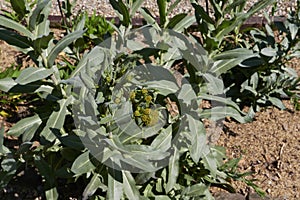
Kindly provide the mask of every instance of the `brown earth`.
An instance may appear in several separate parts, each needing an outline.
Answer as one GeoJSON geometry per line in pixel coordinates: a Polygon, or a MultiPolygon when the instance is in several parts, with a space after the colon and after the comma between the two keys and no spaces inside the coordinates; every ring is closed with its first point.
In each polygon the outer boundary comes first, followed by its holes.
{"type": "MultiPolygon", "coordinates": [[[[247,177],[250,179],[258,179],[254,182],[265,191],[268,197],[265,199],[300,200],[300,136],[300,111],[295,111],[290,101],[287,100],[283,102],[287,106],[287,110],[282,110],[272,107],[266,108],[256,114],[253,122],[245,124],[240,124],[233,121],[224,122],[223,130],[217,144],[223,146],[227,149],[227,154],[229,158],[235,158],[242,156],[238,169],[242,172],[247,171],[252,171],[254,175],[247,177]]],[[[2,71],[4,68],[11,67],[13,63],[19,63],[26,67],[27,63],[19,55],[17,50],[0,41],[0,70],[2,71]]],[[[253,194],[253,190],[242,182],[232,182],[239,194],[234,196],[223,193],[216,194],[216,199],[224,200],[227,199],[261,199],[253,194]]],[[[24,193],[16,191],[17,186],[10,187],[11,191],[7,190],[0,191],[0,196],[3,195],[9,199],[23,199],[19,196],[24,193]]],[[[300,63],[298,59],[295,63],[294,61],[292,66],[300,72],[300,63]]],[[[33,196],[38,195],[38,189],[34,190],[30,189],[33,196]]],[[[11,123],[4,122],[7,129],[11,123]]],[[[22,187],[24,183],[14,182],[22,187]]],[[[4,120],[0,115],[0,122],[4,120]]]]}

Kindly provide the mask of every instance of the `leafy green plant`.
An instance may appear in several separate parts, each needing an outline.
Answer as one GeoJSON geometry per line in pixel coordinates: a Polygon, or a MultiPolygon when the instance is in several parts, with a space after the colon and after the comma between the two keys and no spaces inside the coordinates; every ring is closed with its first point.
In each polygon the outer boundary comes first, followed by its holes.
{"type": "Polygon", "coordinates": [[[299,83],[299,78],[295,70],[288,66],[290,60],[299,57],[299,46],[300,42],[299,35],[299,7],[296,12],[291,12],[286,22],[278,22],[274,24],[277,32],[273,31],[271,22],[265,25],[263,30],[256,29],[250,31],[250,35],[248,35],[250,41],[248,45],[258,56],[246,60],[238,67],[231,70],[228,74],[224,75],[225,84],[230,87],[229,88],[227,95],[232,97],[242,105],[246,104],[254,107],[252,108],[258,111],[260,106],[268,105],[272,104],[282,109],[286,108],[281,101],[281,98],[298,97],[299,83]]]}
{"type": "Polygon", "coordinates": [[[19,138],[20,144],[18,149],[4,147],[4,130],[0,131],[1,179],[1,187],[5,186],[21,166],[32,166],[37,168],[44,181],[43,187],[46,199],[59,199],[58,182],[63,180],[67,183],[84,183],[81,191],[83,200],[92,197],[103,199],[151,199],[155,198],[176,199],[196,199],[200,198],[213,199],[209,191],[210,186],[216,185],[232,192],[235,190],[225,181],[235,174],[222,168],[225,155],[224,149],[209,145],[206,140],[205,130],[202,120],[206,118],[217,120],[229,116],[240,122],[251,121],[251,113],[245,113],[229,98],[224,97],[225,88],[221,76],[246,60],[258,56],[251,50],[241,48],[210,54],[188,33],[182,34],[195,19],[182,13],[169,20],[166,15],[173,7],[167,9],[164,1],[157,1],[160,11],[160,26],[145,9],[140,9],[148,24],[138,29],[132,29],[131,18],[141,5],[142,1],[110,1],[120,16],[121,27],[110,24],[116,32],[111,38],[85,52],[74,68],[72,66],[61,75],[56,61],[57,55],[64,50],[71,52],[68,46],[83,35],[84,20],[80,21],[74,32],[67,35],[56,43],[49,29],[49,22],[47,18],[50,8],[50,0],[39,1],[26,20],[30,23],[26,27],[5,17],[0,17],[0,23],[4,28],[0,28],[0,38],[18,47],[33,58],[38,67],[29,67],[20,71],[16,77],[6,77],[0,80],[0,87],[2,91],[20,94],[29,93],[38,95],[40,103],[36,107],[31,115],[17,122],[6,134],[19,138]],[[170,69],[179,62],[183,63],[187,72],[174,77],[175,72],[170,69]],[[199,105],[203,98],[217,104],[209,109],[203,109],[199,105]]]}
{"type": "Polygon", "coordinates": [[[239,47],[241,42],[240,38],[242,34],[241,31],[241,27],[245,21],[257,12],[274,2],[274,0],[263,0],[259,1],[254,5],[245,13],[244,10],[247,0],[234,1],[232,0],[209,0],[210,4],[213,10],[213,17],[208,14],[202,6],[195,1],[191,1],[194,8],[199,30],[201,34],[200,42],[207,51],[211,54],[218,52],[222,52],[224,50],[239,47]],[[234,43],[234,47],[226,47],[230,38],[233,38],[234,43]]]}
{"type": "Polygon", "coordinates": [[[77,39],[77,40],[74,45],[75,47],[80,48],[80,52],[81,51],[91,48],[93,46],[97,45],[103,41],[106,38],[110,37],[114,30],[111,26],[112,25],[109,25],[114,23],[114,19],[109,23],[107,22],[105,18],[101,16],[97,16],[95,10],[94,12],[91,16],[86,12],[82,14],[81,14],[77,17],[76,18],[73,23],[72,28],[74,30],[81,26],[82,20],[84,21],[84,26],[85,32],[82,39],[77,39]]]}

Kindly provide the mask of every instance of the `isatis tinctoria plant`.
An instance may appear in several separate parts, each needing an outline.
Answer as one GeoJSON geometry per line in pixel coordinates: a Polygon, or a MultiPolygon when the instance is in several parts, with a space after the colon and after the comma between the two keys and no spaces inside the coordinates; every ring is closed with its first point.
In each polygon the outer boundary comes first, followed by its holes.
{"type": "MultiPolygon", "coordinates": [[[[20,166],[35,166],[45,181],[43,187],[46,199],[59,199],[59,183],[84,183],[81,198],[86,199],[92,196],[99,199],[151,199],[155,198],[174,199],[196,199],[200,198],[213,199],[209,191],[210,185],[217,185],[230,191],[235,191],[227,182],[229,177],[226,170],[221,170],[225,156],[224,149],[211,145],[207,142],[203,119],[221,120],[229,116],[240,122],[248,122],[252,116],[242,112],[236,104],[224,95],[226,89],[220,76],[247,59],[257,56],[253,51],[241,48],[211,55],[191,35],[182,33],[197,19],[185,14],[168,19],[167,14],[174,6],[167,8],[165,1],[157,1],[160,12],[160,23],[159,25],[146,9],[140,9],[141,1],[110,1],[120,16],[121,23],[119,27],[111,23],[115,31],[114,35],[85,53],[67,79],[62,79],[59,75],[56,64],[57,55],[84,33],[81,28],[56,42],[49,28],[48,18],[50,1],[39,1],[34,9],[25,12],[26,24],[22,25],[4,17],[0,17],[0,36],[10,44],[18,47],[32,58],[37,65],[22,70],[17,77],[0,79],[0,89],[6,92],[16,93],[37,94],[40,100],[32,114],[16,123],[6,134],[20,139],[19,149],[9,149],[1,144],[1,186],[5,186],[14,175],[20,166]],[[140,10],[148,24],[138,29],[133,29],[131,22],[134,13],[140,10]],[[212,108],[204,108],[200,105],[203,99],[211,101],[212,108]],[[184,72],[180,74],[175,67],[181,63],[184,72]]],[[[4,141],[4,130],[1,129],[0,143],[4,141]]],[[[19,1],[21,5],[26,5],[26,1],[19,1]]]]}

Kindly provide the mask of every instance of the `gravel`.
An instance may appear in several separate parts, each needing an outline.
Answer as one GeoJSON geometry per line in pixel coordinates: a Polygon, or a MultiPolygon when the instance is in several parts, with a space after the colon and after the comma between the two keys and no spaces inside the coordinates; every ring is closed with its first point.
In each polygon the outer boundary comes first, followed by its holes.
{"type": "MultiPolygon", "coordinates": [[[[96,10],[96,14],[108,17],[113,17],[117,16],[109,2],[109,0],[72,0],[77,3],[74,7],[73,12],[75,16],[82,12],[86,11],[91,14],[96,10]]],[[[287,16],[288,12],[295,9],[296,5],[296,0],[277,0],[276,5],[277,9],[273,6],[270,6],[263,11],[267,12],[271,15],[273,7],[275,10],[275,16],[287,16]]],[[[179,4],[169,16],[173,16],[178,13],[186,13],[193,14],[193,8],[189,0],[182,0],[179,4]]],[[[147,8],[155,16],[159,15],[157,6],[155,0],[145,0],[142,6],[147,8]]],[[[59,11],[58,2],[57,0],[52,0],[53,4],[52,15],[60,15],[59,11]]],[[[4,0],[0,0],[0,4],[1,10],[9,10],[9,3],[4,0]]],[[[255,4],[258,0],[248,0],[246,7],[245,12],[255,4]]],[[[205,0],[197,0],[201,5],[205,7],[205,0]]],[[[256,14],[261,17],[264,12],[260,12],[256,14]]],[[[171,0],[170,5],[176,0],[171,0]]],[[[212,12],[211,6],[209,11],[212,12]]],[[[64,0],[60,0],[61,3],[64,0]]]]}

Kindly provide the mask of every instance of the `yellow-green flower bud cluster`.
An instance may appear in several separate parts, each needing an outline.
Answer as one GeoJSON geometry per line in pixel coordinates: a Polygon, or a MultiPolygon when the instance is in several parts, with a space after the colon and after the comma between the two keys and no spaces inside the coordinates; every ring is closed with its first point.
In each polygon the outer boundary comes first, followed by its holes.
{"type": "Polygon", "coordinates": [[[133,116],[138,124],[145,126],[149,126],[153,125],[158,122],[158,118],[159,112],[151,108],[153,104],[154,94],[154,92],[145,88],[141,88],[143,89],[137,89],[131,92],[129,96],[130,101],[132,102],[133,108],[134,111],[133,116]]]}

